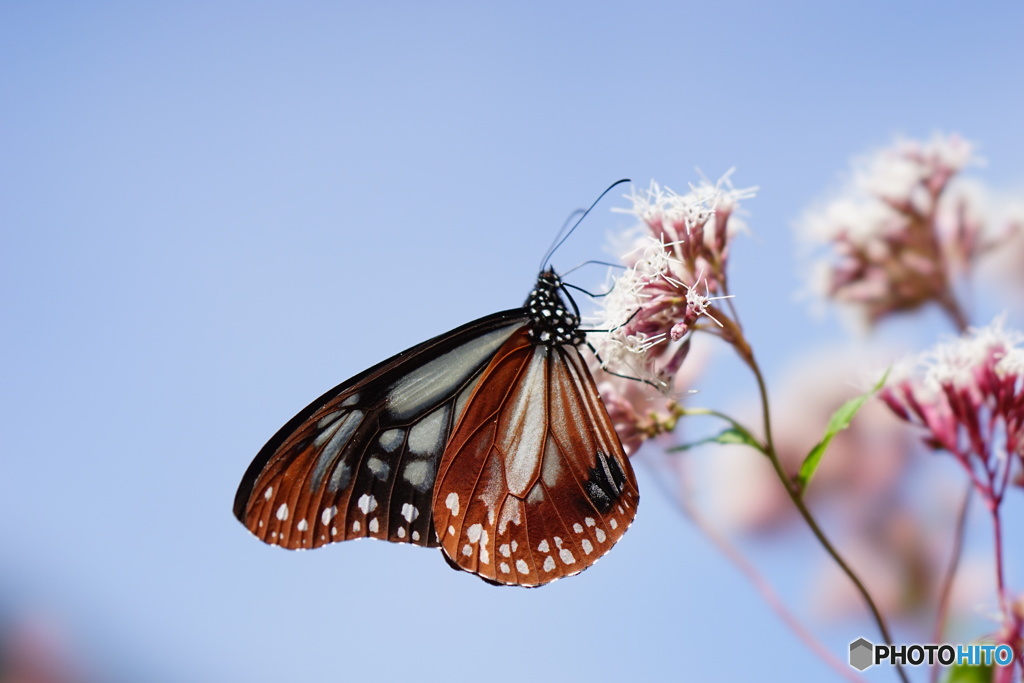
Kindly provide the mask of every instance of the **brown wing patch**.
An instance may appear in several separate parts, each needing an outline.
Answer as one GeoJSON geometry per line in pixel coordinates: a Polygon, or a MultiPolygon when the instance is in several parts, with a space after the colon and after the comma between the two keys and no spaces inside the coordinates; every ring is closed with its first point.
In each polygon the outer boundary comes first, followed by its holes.
{"type": "Polygon", "coordinates": [[[442,548],[454,565],[494,582],[513,585],[537,586],[587,569],[619,540],[634,518],[638,497],[635,477],[591,377],[575,346],[533,345],[525,331],[519,331],[504,344],[484,372],[452,434],[440,464],[432,509],[442,548]]]}
{"type": "Polygon", "coordinates": [[[433,547],[438,545],[431,512],[437,468],[457,416],[495,351],[523,324],[522,312],[510,311],[486,317],[428,341],[383,362],[327,392],[304,409],[276,433],[255,458],[243,478],[235,498],[234,513],[247,529],[266,543],[290,549],[308,549],[343,540],[369,538],[433,547]]]}

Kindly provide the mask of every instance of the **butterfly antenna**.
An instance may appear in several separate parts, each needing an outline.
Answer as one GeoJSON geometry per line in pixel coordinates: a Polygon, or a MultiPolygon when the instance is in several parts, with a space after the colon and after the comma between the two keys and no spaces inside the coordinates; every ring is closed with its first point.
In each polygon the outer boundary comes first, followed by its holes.
{"type": "Polygon", "coordinates": [[[603,198],[607,194],[613,189],[621,184],[630,182],[630,179],[620,179],[611,185],[599,195],[599,197],[582,214],[567,232],[564,227],[560,231],[554,242],[545,255],[540,267],[542,271],[547,267],[550,259],[554,253],[568,238],[575,230],[582,221],[590,212],[603,198]]]}
{"type": "Polygon", "coordinates": [[[579,269],[589,265],[602,265],[610,268],[625,269],[628,267],[620,263],[615,263],[599,260],[589,260],[583,262],[576,266],[560,274],[560,277],[565,278],[572,273],[579,269]]]}
{"type": "Polygon", "coordinates": [[[552,247],[548,249],[548,254],[554,249],[554,245],[561,240],[569,228],[580,220],[586,214],[586,210],[581,208],[576,208],[567,218],[562,225],[555,237],[552,243],[552,247]]]}

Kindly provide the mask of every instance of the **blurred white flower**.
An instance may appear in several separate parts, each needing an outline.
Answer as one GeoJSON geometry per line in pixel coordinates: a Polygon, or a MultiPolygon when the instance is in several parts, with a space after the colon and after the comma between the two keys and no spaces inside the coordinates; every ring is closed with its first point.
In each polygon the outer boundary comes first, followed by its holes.
{"type": "Polygon", "coordinates": [[[798,228],[807,242],[826,247],[818,250],[820,258],[810,268],[810,281],[817,297],[830,300],[858,313],[861,322],[870,327],[889,314],[916,309],[930,302],[938,303],[961,325],[967,324],[954,296],[956,274],[969,274],[979,258],[1009,241],[1013,231],[984,219],[983,195],[966,185],[961,190],[957,174],[976,161],[971,143],[955,135],[935,137],[929,142],[901,141],[856,163],[852,181],[837,198],[805,214],[798,228]]]}

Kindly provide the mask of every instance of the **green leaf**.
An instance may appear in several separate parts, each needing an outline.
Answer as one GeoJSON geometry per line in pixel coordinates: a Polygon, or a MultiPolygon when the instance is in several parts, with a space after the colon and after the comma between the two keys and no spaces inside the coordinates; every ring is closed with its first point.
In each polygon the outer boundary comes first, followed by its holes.
{"type": "Polygon", "coordinates": [[[747,432],[737,427],[729,427],[715,435],[690,443],[677,446],[669,449],[672,452],[682,452],[698,446],[710,443],[727,444],[738,444],[747,445],[763,453],[763,446],[753,437],[747,432]]]}
{"type": "Polygon", "coordinates": [[[796,482],[801,493],[805,490],[814,474],[833,439],[839,432],[848,428],[856,414],[868,400],[874,396],[884,385],[889,373],[888,369],[875,386],[869,391],[846,402],[831,416],[823,437],[809,452],[802,463],[796,482]]]}
{"type": "Polygon", "coordinates": [[[944,683],[992,683],[994,669],[993,665],[963,665],[957,664],[950,668],[948,676],[945,678],[944,683]]]}

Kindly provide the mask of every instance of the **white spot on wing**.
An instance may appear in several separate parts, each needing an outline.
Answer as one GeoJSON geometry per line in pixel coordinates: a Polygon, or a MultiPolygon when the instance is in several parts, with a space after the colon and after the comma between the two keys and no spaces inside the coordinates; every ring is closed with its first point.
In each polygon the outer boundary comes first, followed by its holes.
{"type": "Polygon", "coordinates": [[[445,431],[448,421],[448,409],[445,405],[418,421],[409,431],[408,440],[408,448],[412,454],[438,456],[443,448],[446,436],[445,431]]]}
{"type": "Polygon", "coordinates": [[[588,555],[592,553],[593,549],[592,543],[588,539],[584,539],[581,543],[585,553],[588,555]]]}
{"type": "Polygon", "coordinates": [[[518,526],[521,522],[520,512],[521,510],[521,503],[512,498],[512,501],[507,503],[503,506],[498,525],[498,531],[499,535],[505,534],[508,527],[509,523],[513,523],[518,526]]]}
{"type": "Polygon", "coordinates": [[[406,531],[404,527],[398,527],[396,533],[397,537],[401,539],[404,539],[406,535],[406,531]]]}
{"type": "Polygon", "coordinates": [[[467,543],[468,544],[465,544],[462,550],[462,554],[465,556],[471,556],[472,554],[472,549],[471,545],[467,543]]]}
{"type": "Polygon", "coordinates": [[[543,539],[540,543],[537,548],[539,552],[546,553],[550,551],[549,545],[547,539],[543,539]]]}
{"type": "Polygon", "coordinates": [[[374,517],[374,518],[370,519],[368,525],[368,530],[372,533],[378,532],[379,528],[379,523],[378,518],[374,517]]]}
{"type": "Polygon", "coordinates": [[[273,489],[272,485],[265,490],[264,496],[265,500],[270,500],[273,494],[273,489]]]}
{"type": "Polygon", "coordinates": [[[458,516],[460,507],[459,502],[459,497],[457,493],[453,492],[446,497],[445,504],[446,508],[450,510],[453,516],[458,516]]]}
{"type": "Polygon", "coordinates": [[[333,518],[337,513],[337,509],[336,505],[331,507],[327,508],[322,511],[321,520],[323,525],[327,525],[333,518]]]}
{"type": "Polygon", "coordinates": [[[298,531],[303,532],[308,529],[308,524],[306,519],[301,519],[298,523],[296,527],[298,531]]]}
{"type": "Polygon", "coordinates": [[[529,504],[536,504],[542,502],[544,499],[544,489],[540,482],[538,481],[531,490],[529,495],[527,496],[526,501],[529,504]]]}
{"type": "Polygon", "coordinates": [[[404,503],[401,510],[401,515],[405,518],[407,522],[411,523],[418,517],[419,513],[418,509],[409,503],[404,503]]]}
{"type": "Polygon", "coordinates": [[[284,521],[288,519],[289,511],[287,504],[281,504],[276,513],[277,520],[284,521]]]}
{"type": "Polygon", "coordinates": [[[509,544],[505,543],[507,544],[502,544],[499,548],[499,553],[504,557],[509,558],[511,553],[509,544]]]}
{"type": "Polygon", "coordinates": [[[361,523],[357,520],[353,522],[352,527],[352,531],[355,532],[359,532],[361,528],[361,523]]]}
{"type": "Polygon", "coordinates": [[[586,525],[591,527],[595,526],[596,522],[595,521],[592,517],[586,517],[585,520],[586,525]]]}
{"type": "Polygon", "coordinates": [[[505,574],[511,573],[510,572],[510,568],[508,564],[504,562],[501,562],[499,566],[500,571],[505,574]]]}
{"type": "Polygon", "coordinates": [[[414,530],[412,533],[411,537],[413,541],[419,541],[420,539],[420,535],[418,531],[414,530]]]}
{"type": "Polygon", "coordinates": [[[428,477],[431,472],[431,462],[424,460],[410,460],[403,470],[403,478],[412,486],[418,488],[423,488],[428,482],[428,477]]]}
{"type": "Polygon", "coordinates": [[[611,520],[610,518],[609,525],[612,530],[618,529],[617,528],[618,524],[616,519],[612,518],[611,520]]]}
{"type": "Polygon", "coordinates": [[[574,523],[573,528],[573,530],[577,533],[582,533],[584,529],[583,528],[579,523],[574,523]]]}
{"type": "Polygon", "coordinates": [[[378,504],[374,496],[365,493],[357,500],[357,506],[364,514],[368,514],[376,509],[378,504]]]}
{"type": "Polygon", "coordinates": [[[482,527],[480,523],[475,523],[468,527],[466,534],[468,538],[471,543],[475,543],[479,541],[482,533],[482,527]]]}
{"type": "Polygon", "coordinates": [[[606,539],[606,534],[603,529],[597,528],[595,533],[596,537],[599,542],[604,543],[606,539]]]}
{"type": "Polygon", "coordinates": [[[550,555],[545,558],[543,565],[544,571],[549,572],[555,569],[556,564],[554,558],[550,555]]]}
{"type": "Polygon", "coordinates": [[[390,465],[387,463],[376,457],[370,457],[367,461],[367,466],[376,478],[383,480],[386,479],[390,471],[390,465]]]}
{"type": "Polygon", "coordinates": [[[517,572],[524,575],[529,574],[529,568],[527,564],[524,560],[520,559],[516,561],[516,566],[517,572]]]}
{"type": "Polygon", "coordinates": [[[404,430],[400,429],[390,429],[383,432],[378,438],[378,442],[383,450],[387,452],[392,452],[398,448],[402,443],[404,439],[404,430]]]}
{"type": "Polygon", "coordinates": [[[564,548],[559,551],[559,556],[562,561],[566,564],[575,564],[575,559],[571,552],[568,549],[564,548]]]}

